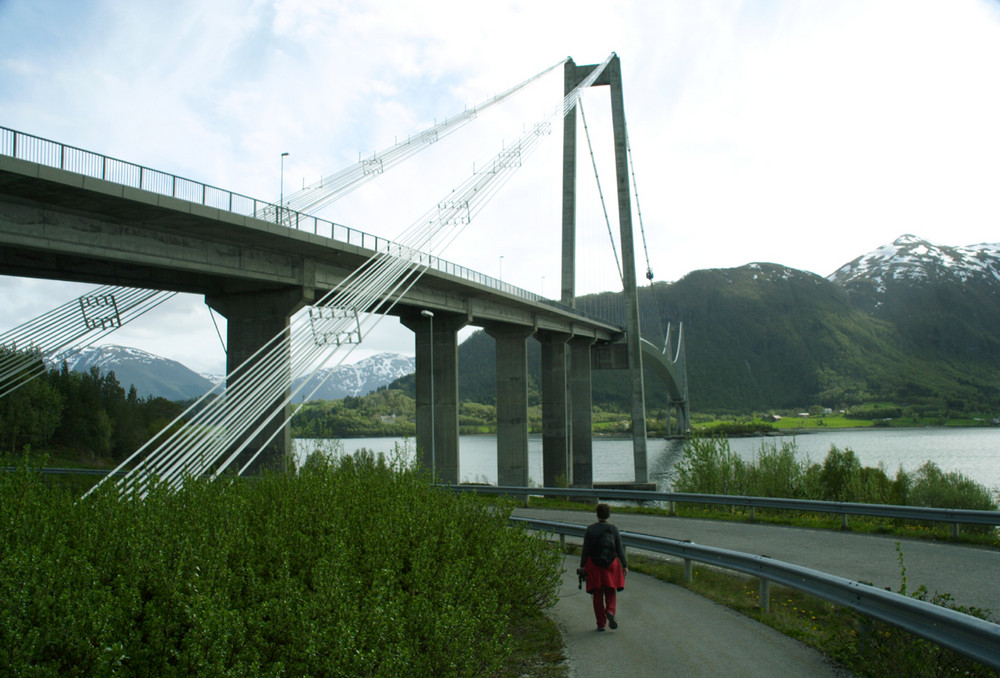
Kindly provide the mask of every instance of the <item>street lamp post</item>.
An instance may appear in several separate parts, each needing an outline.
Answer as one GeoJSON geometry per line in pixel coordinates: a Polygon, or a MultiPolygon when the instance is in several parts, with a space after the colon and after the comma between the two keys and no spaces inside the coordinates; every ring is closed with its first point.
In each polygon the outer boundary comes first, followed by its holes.
{"type": "Polygon", "coordinates": [[[430,355],[430,425],[432,481],[436,483],[436,461],[435,440],[436,436],[435,425],[434,372],[434,338],[433,325],[434,313],[428,310],[421,310],[421,316],[429,319],[430,355]]]}
{"type": "Polygon", "coordinates": [[[501,255],[499,257],[499,281],[502,282],[502,264],[504,257],[505,256],[501,255]]]}
{"type": "Polygon", "coordinates": [[[283,171],[284,161],[285,157],[289,155],[288,151],[281,154],[281,168],[280,181],[281,185],[280,187],[279,210],[278,223],[281,223],[281,212],[284,208],[283,193],[283,171]]]}

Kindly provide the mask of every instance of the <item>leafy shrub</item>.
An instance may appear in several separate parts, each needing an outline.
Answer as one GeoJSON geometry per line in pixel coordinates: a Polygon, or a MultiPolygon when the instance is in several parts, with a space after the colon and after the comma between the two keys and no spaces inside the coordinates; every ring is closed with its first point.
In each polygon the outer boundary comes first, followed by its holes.
{"type": "Polygon", "coordinates": [[[745,464],[739,456],[731,450],[727,439],[720,437],[712,438],[696,437],[688,440],[685,444],[683,458],[676,468],[676,476],[674,482],[674,489],[679,492],[740,495],[745,493],[745,464]]]}
{"type": "Polygon", "coordinates": [[[561,554],[524,530],[507,526],[511,506],[492,508],[469,497],[433,489],[424,473],[363,454],[338,460],[311,459],[298,476],[271,475],[252,480],[188,481],[179,492],[158,486],[144,499],[118,497],[115,488],[100,490],[81,502],[68,492],[47,486],[27,468],[0,476],[0,674],[44,676],[153,675],[271,676],[284,675],[376,676],[417,675],[466,676],[492,673],[509,651],[508,619],[520,609],[553,604],[560,575],[561,554]]]}
{"type": "Polygon", "coordinates": [[[756,496],[771,497],[801,498],[806,497],[806,489],[803,483],[805,463],[796,460],[796,448],[793,443],[782,442],[780,447],[774,443],[763,443],[756,454],[754,464],[748,468],[749,481],[749,494],[756,496]]]}
{"type": "MultiPolygon", "coordinates": [[[[960,473],[956,472],[945,473],[933,462],[928,461],[912,475],[908,492],[908,501],[911,505],[944,508],[979,510],[997,510],[997,503],[991,491],[960,473]]],[[[961,524],[961,531],[970,533],[987,534],[994,530],[993,526],[968,524],[961,524]]]]}
{"type": "MultiPolygon", "coordinates": [[[[861,503],[892,504],[966,509],[997,510],[997,504],[991,490],[958,473],[944,473],[932,462],[927,462],[915,473],[909,475],[900,468],[893,481],[882,467],[863,467],[853,451],[832,446],[821,465],[798,459],[795,442],[763,443],[752,462],[747,463],[732,452],[726,438],[693,438],[686,442],[682,459],[677,465],[674,490],[683,492],[793,498],[861,503]]],[[[967,530],[983,532],[991,528],[965,526],[967,530]]]]}

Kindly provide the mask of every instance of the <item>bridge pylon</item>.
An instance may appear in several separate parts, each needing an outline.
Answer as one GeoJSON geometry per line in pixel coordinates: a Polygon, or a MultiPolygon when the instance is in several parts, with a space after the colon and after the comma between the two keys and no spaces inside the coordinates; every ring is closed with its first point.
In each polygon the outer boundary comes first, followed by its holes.
{"type": "MultiPolygon", "coordinates": [[[[620,60],[615,54],[591,86],[608,86],[610,91],[616,174],[617,195],[622,265],[627,357],[631,406],[632,433],[635,483],[646,483],[648,479],[645,400],[638,300],[627,150],[628,148],[620,60]]],[[[576,305],[575,267],[576,233],[576,126],[577,106],[572,106],[564,118],[562,204],[562,255],[561,302],[572,307],[576,305]]],[[[600,65],[578,66],[569,58],[564,66],[564,87],[567,94],[600,65]]],[[[573,449],[574,459],[578,451],[573,449]]],[[[543,455],[550,454],[543,449],[543,455]]]]}

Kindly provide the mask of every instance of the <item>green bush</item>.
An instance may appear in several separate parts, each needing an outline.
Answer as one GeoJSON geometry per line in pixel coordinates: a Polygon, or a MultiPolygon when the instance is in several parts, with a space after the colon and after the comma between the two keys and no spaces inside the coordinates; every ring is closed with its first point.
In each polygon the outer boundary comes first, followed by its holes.
{"type": "MultiPolygon", "coordinates": [[[[797,459],[797,448],[794,442],[783,442],[780,447],[769,441],[762,444],[753,461],[748,464],[732,452],[726,438],[693,438],[686,442],[681,462],[677,465],[674,489],[680,492],[794,498],[862,503],[894,504],[948,508],[996,510],[997,504],[990,490],[959,473],[944,473],[932,462],[926,462],[916,473],[908,474],[900,469],[892,481],[882,467],[863,467],[853,451],[832,446],[822,464],[797,459]]],[[[968,530],[989,532],[990,528],[968,526],[968,530]]]]}
{"type": "Polygon", "coordinates": [[[561,555],[524,530],[507,527],[511,506],[498,508],[430,487],[424,473],[363,454],[334,461],[312,457],[298,476],[271,475],[252,480],[189,481],[177,492],[158,486],[144,499],[118,497],[115,488],[103,489],[82,500],[57,487],[48,486],[26,468],[0,476],[0,675],[39,676],[242,676],[321,675],[327,676],[480,675],[494,672],[509,651],[508,620],[520,610],[554,603],[560,573],[561,555]]]}
{"type": "Polygon", "coordinates": [[[686,441],[682,460],[676,467],[676,476],[673,484],[676,491],[694,493],[740,495],[745,494],[745,485],[746,465],[740,457],[730,449],[728,439],[721,437],[713,438],[695,437],[686,441]]]}

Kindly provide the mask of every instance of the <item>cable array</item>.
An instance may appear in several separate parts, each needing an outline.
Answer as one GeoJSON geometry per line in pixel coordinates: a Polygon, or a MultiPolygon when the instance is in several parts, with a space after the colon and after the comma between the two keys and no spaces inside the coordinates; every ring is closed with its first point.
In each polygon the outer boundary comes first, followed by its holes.
{"type": "Polygon", "coordinates": [[[46,372],[46,360],[51,361],[61,353],[66,357],[70,357],[172,297],[175,292],[111,286],[101,286],[89,292],[0,335],[0,398],[6,395],[46,372]]]}
{"type": "Polygon", "coordinates": [[[599,174],[592,143],[584,111],[583,105],[581,100],[579,107],[592,164],[598,192],[607,228],[613,254],[620,280],[624,286],[624,276],[622,270],[621,261],[617,250],[613,233],[600,180],[599,174]]]}
{"type": "MultiPolygon", "coordinates": [[[[237,472],[243,474],[288,422],[285,413],[308,381],[293,389],[294,378],[330,364],[342,362],[369,330],[380,322],[430,267],[436,254],[444,250],[485,206],[551,130],[555,116],[564,116],[576,105],[584,88],[590,87],[615,54],[611,55],[570,93],[546,119],[527,130],[513,145],[504,144],[502,151],[486,162],[477,164],[480,169],[408,227],[386,251],[376,253],[312,306],[295,315],[285,330],[278,333],[227,375],[225,389],[220,385],[205,395],[119,466],[119,470],[130,469],[117,481],[120,493],[145,497],[155,481],[177,487],[188,477],[210,473],[214,478],[227,471],[246,450],[252,453],[237,472]],[[270,429],[270,435],[263,442],[259,438],[270,429]]],[[[302,400],[306,399],[322,386],[322,380],[302,400]]]]}
{"type": "Polygon", "coordinates": [[[388,148],[359,159],[357,163],[340,170],[303,189],[289,195],[285,200],[282,208],[291,212],[315,211],[347,194],[422,150],[451,134],[476,118],[483,112],[496,105],[502,103],[534,82],[565,63],[565,59],[532,77],[462,113],[445,120],[388,148]]]}

